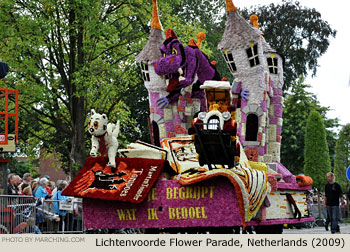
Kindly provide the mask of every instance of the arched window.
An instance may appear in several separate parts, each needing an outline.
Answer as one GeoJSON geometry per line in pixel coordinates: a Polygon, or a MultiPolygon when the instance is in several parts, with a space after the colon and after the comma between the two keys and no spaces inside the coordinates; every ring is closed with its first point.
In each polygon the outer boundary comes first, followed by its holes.
{"type": "Polygon", "coordinates": [[[269,57],[271,58],[267,58],[267,62],[269,70],[270,73],[273,74],[277,74],[278,72],[278,62],[277,58],[275,58],[269,57]]]}
{"type": "Polygon", "coordinates": [[[257,141],[258,129],[258,116],[255,114],[252,113],[248,114],[246,122],[246,141],[257,141]]]}
{"type": "Polygon", "coordinates": [[[156,146],[160,147],[160,142],[159,127],[157,123],[158,122],[152,121],[152,143],[156,146]]]}
{"type": "Polygon", "coordinates": [[[232,74],[236,72],[237,70],[233,57],[232,53],[228,53],[226,49],[223,53],[224,58],[227,65],[228,65],[229,69],[232,74]]]}
{"type": "Polygon", "coordinates": [[[256,43],[255,45],[252,43],[250,48],[246,49],[246,50],[250,65],[250,67],[253,67],[260,64],[259,60],[258,51],[258,46],[256,43]]]}
{"type": "Polygon", "coordinates": [[[148,65],[147,63],[141,62],[141,65],[142,77],[144,81],[150,81],[150,78],[148,65]]]}

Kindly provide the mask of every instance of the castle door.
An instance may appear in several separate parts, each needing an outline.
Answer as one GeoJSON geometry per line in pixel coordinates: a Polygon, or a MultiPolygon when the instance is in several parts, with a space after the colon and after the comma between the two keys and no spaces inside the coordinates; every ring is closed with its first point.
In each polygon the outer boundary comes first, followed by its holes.
{"type": "Polygon", "coordinates": [[[258,121],[259,123],[258,117],[256,114],[250,113],[249,115],[248,113],[246,124],[246,141],[257,141],[258,129],[258,121]]]}
{"type": "Polygon", "coordinates": [[[152,137],[151,135],[152,139],[152,144],[156,146],[160,147],[160,142],[159,127],[157,123],[158,122],[152,121],[152,137]]]}

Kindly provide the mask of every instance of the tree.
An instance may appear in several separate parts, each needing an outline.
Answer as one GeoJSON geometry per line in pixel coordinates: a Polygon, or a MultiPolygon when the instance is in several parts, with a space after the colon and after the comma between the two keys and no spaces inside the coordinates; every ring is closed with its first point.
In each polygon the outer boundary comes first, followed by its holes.
{"type": "Polygon", "coordinates": [[[22,178],[25,173],[30,173],[34,179],[40,176],[40,173],[35,169],[36,165],[35,163],[29,161],[19,162],[16,158],[10,157],[11,161],[8,166],[8,168],[10,171],[10,173],[14,173],[18,175],[22,178]]]}
{"type": "MultiPolygon", "coordinates": [[[[68,173],[74,173],[82,166],[89,151],[90,137],[86,130],[88,112],[93,108],[100,112],[106,113],[110,121],[122,120],[120,145],[125,146],[129,139],[135,139],[141,130],[132,115],[135,107],[144,97],[128,96],[143,84],[134,58],[148,39],[149,33],[148,21],[150,20],[152,5],[147,0],[121,1],[109,0],[105,1],[73,0],[65,1],[43,0],[21,0],[17,1],[5,0],[0,3],[1,32],[0,37],[0,55],[10,66],[11,72],[2,83],[4,86],[20,89],[20,143],[22,151],[31,156],[38,155],[39,149],[44,148],[49,152],[55,151],[61,155],[64,170],[68,173]]],[[[175,25],[184,37],[191,38],[197,29],[181,23],[173,16],[164,11],[164,26],[175,25]]],[[[170,7],[165,3],[165,9],[170,7]]],[[[137,96],[143,92],[136,92],[137,96]]]]}
{"type": "Polygon", "coordinates": [[[305,158],[304,171],[305,175],[312,177],[314,182],[313,186],[317,188],[319,191],[324,189],[324,186],[327,182],[326,177],[326,173],[331,171],[331,167],[329,153],[328,145],[326,139],[326,133],[323,119],[319,112],[315,111],[312,111],[309,116],[307,122],[305,136],[305,141],[304,160],[305,158]]]}
{"type": "Polygon", "coordinates": [[[9,86],[15,87],[20,90],[20,104],[21,114],[27,117],[27,128],[20,127],[31,146],[43,145],[46,149],[51,150],[55,149],[63,154],[67,165],[66,170],[73,172],[83,165],[86,156],[85,135],[86,115],[90,108],[96,108],[106,113],[113,119],[122,118],[126,111],[121,99],[132,86],[136,78],[129,73],[133,70],[130,55],[134,54],[139,48],[137,42],[145,33],[141,19],[145,13],[141,7],[141,1],[128,2],[124,1],[60,1],[46,0],[24,1],[3,1],[0,9],[1,29],[0,41],[3,41],[0,52],[11,67],[12,73],[7,80],[9,86]]]}
{"type": "Polygon", "coordinates": [[[252,8],[241,10],[241,13],[248,21],[251,14],[258,15],[260,28],[263,32],[266,40],[271,46],[284,56],[284,90],[288,90],[296,79],[301,75],[306,76],[309,70],[312,71],[312,76],[316,75],[318,64],[318,58],[324,54],[327,50],[329,45],[329,37],[336,37],[336,30],[332,29],[328,22],[322,19],[320,13],[314,8],[301,7],[299,1],[283,0],[281,4],[260,5],[252,8]]]}
{"type": "Polygon", "coordinates": [[[349,182],[345,176],[347,167],[349,167],[350,165],[350,124],[345,124],[342,128],[339,133],[339,138],[337,139],[335,151],[335,160],[334,171],[337,182],[342,186],[343,192],[345,192],[349,190],[349,182]]]}
{"type": "Polygon", "coordinates": [[[326,137],[332,164],[334,159],[336,134],[333,130],[339,126],[337,118],[333,119],[327,118],[327,113],[331,108],[321,106],[315,95],[307,90],[310,86],[304,83],[304,78],[300,77],[298,81],[293,82],[290,92],[286,93],[284,102],[282,136],[281,155],[281,161],[293,174],[298,174],[303,172],[304,164],[304,150],[305,136],[307,120],[312,110],[315,110],[319,112],[323,118],[326,129],[326,137]]]}
{"type": "MultiPolygon", "coordinates": [[[[148,128],[146,116],[141,116],[149,113],[147,94],[142,82],[139,69],[135,62],[135,57],[145,44],[149,35],[149,24],[152,6],[147,0],[119,1],[109,0],[105,1],[73,0],[64,1],[44,0],[2,0],[0,4],[1,31],[0,38],[0,50],[1,60],[9,63],[11,71],[8,76],[1,82],[2,86],[20,89],[20,142],[21,150],[31,156],[37,155],[41,146],[51,153],[54,149],[62,157],[63,169],[67,172],[75,172],[82,166],[90,146],[89,135],[86,131],[87,119],[86,114],[93,108],[106,113],[112,122],[120,119],[123,123],[120,138],[121,146],[137,139],[147,140],[148,128]]],[[[173,28],[181,41],[185,44],[200,31],[206,32],[207,38],[201,49],[211,58],[218,61],[218,70],[229,78],[230,74],[217,47],[224,30],[224,1],[219,0],[199,2],[195,1],[163,0],[158,3],[164,29],[173,28]]],[[[287,24],[292,27],[298,9],[293,8],[289,18],[288,8],[284,9],[283,19],[276,20],[277,11],[294,4],[285,4],[272,10],[269,6],[263,6],[261,12],[267,14],[259,17],[261,21],[266,22],[262,27],[266,38],[276,49],[280,50],[268,36],[273,36],[287,24]],[[267,30],[271,26],[282,26],[277,30],[267,30]]],[[[329,45],[324,41],[330,36],[334,36],[335,32],[314,12],[305,12],[304,19],[298,21],[305,25],[298,28],[302,32],[306,26],[304,20],[308,20],[312,23],[318,21],[321,27],[315,26],[314,36],[304,38],[314,41],[320,40],[316,47],[316,53],[321,44],[324,52],[329,45]]],[[[283,52],[293,63],[285,65],[293,71],[293,65],[305,65],[309,60],[300,60],[298,50],[283,52]]],[[[278,37],[287,41],[291,35],[287,32],[282,32],[278,37]]],[[[317,53],[312,58],[319,57],[317,53]]]]}
{"type": "Polygon", "coordinates": [[[206,38],[203,44],[212,51],[211,60],[215,60],[217,63],[217,68],[221,76],[226,78],[232,81],[233,77],[228,68],[221,53],[218,49],[218,44],[222,37],[223,33],[225,29],[225,20],[226,16],[225,7],[225,1],[220,0],[216,0],[190,1],[182,1],[180,4],[179,1],[173,0],[173,6],[172,11],[173,15],[177,15],[178,17],[183,23],[198,24],[200,28],[207,31],[206,38]]]}

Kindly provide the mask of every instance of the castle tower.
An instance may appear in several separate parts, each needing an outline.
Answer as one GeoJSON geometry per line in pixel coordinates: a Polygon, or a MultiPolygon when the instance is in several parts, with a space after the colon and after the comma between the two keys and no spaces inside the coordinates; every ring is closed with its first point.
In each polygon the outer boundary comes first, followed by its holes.
{"type": "Polygon", "coordinates": [[[239,84],[234,92],[238,94],[243,90],[249,90],[249,97],[247,101],[242,99],[240,106],[236,110],[235,114],[238,125],[237,131],[246,153],[249,160],[264,162],[280,161],[280,150],[282,119],[282,99],[283,73],[281,57],[267,44],[259,29],[257,16],[252,15],[250,19],[252,25],[239,15],[236,8],[231,0],[226,0],[227,14],[226,27],[221,41],[218,46],[219,50],[221,51],[231,73],[239,84]]]}
{"type": "Polygon", "coordinates": [[[166,136],[163,115],[163,111],[157,107],[157,99],[167,95],[166,88],[167,87],[165,79],[155,73],[152,63],[157,60],[161,59],[161,54],[159,49],[165,39],[165,35],[160,22],[158,14],[157,5],[157,0],[152,0],[153,6],[151,27],[150,34],[149,38],[145,46],[141,52],[137,55],[136,60],[141,65],[142,77],[144,81],[145,86],[148,90],[150,106],[150,124],[152,143],[159,146],[159,139],[166,136]]]}
{"type": "Polygon", "coordinates": [[[154,70],[153,62],[159,60],[161,56],[160,48],[166,38],[158,15],[157,2],[156,0],[152,0],[153,7],[151,27],[149,39],[141,52],[137,55],[136,60],[141,66],[142,76],[149,95],[150,113],[150,121],[149,119],[151,133],[152,143],[157,146],[160,146],[160,141],[164,138],[170,137],[183,136],[187,134],[187,129],[191,122],[192,117],[185,115],[191,115],[191,106],[188,106],[188,101],[181,97],[177,105],[170,105],[166,108],[160,108],[157,104],[157,100],[162,97],[165,97],[169,94],[166,90],[168,80],[156,74],[154,70]]]}
{"type": "MultiPolygon", "coordinates": [[[[280,162],[281,137],[283,120],[282,118],[283,108],[283,94],[282,90],[284,82],[283,79],[283,60],[276,50],[270,47],[270,46],[262,36],[263,51],[267,66],[268,80],[267,86],[269,86],[269,91],[268,89],[265,101],[262,105],[267,107],[268,112],[266,125],[267,153],[264,157],[264,162],[280,162]]],[[[256,26],[258,19],[254,14],[250,17],[255,16],[256,18],[256,26]]],[[[254,25],[255,20],[251,23],[254,25]]]]}

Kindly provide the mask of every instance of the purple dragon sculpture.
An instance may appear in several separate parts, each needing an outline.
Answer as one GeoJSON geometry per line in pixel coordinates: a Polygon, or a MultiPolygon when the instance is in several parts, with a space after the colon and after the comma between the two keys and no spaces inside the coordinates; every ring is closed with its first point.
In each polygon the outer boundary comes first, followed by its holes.
{"type": "Polygon", "coordinates": [[[192,98],[199,98],[201,103],[201,111],[206,111],[206,104],[204,91],[199,88],[206,80],[221,80],[220,76],[205,54],[197,47],[193,40],[191,44],[185,47],[181,44],[174,32],[170,28],[166,32],[166,39],[160,49],[161,50],[162,58],[155,62],[152,63],[157,74],[162,76],[167,75],[169,79],[169,84],[167,90],[170,95],[158,99],[158,106],[162,107],[168,107],[168,105],[177,101],[180,95],[181,89],[193,84],[191,99],[192,98]],[[197,82],[193,83],[197,74],[198,79],[197,82]]]}

